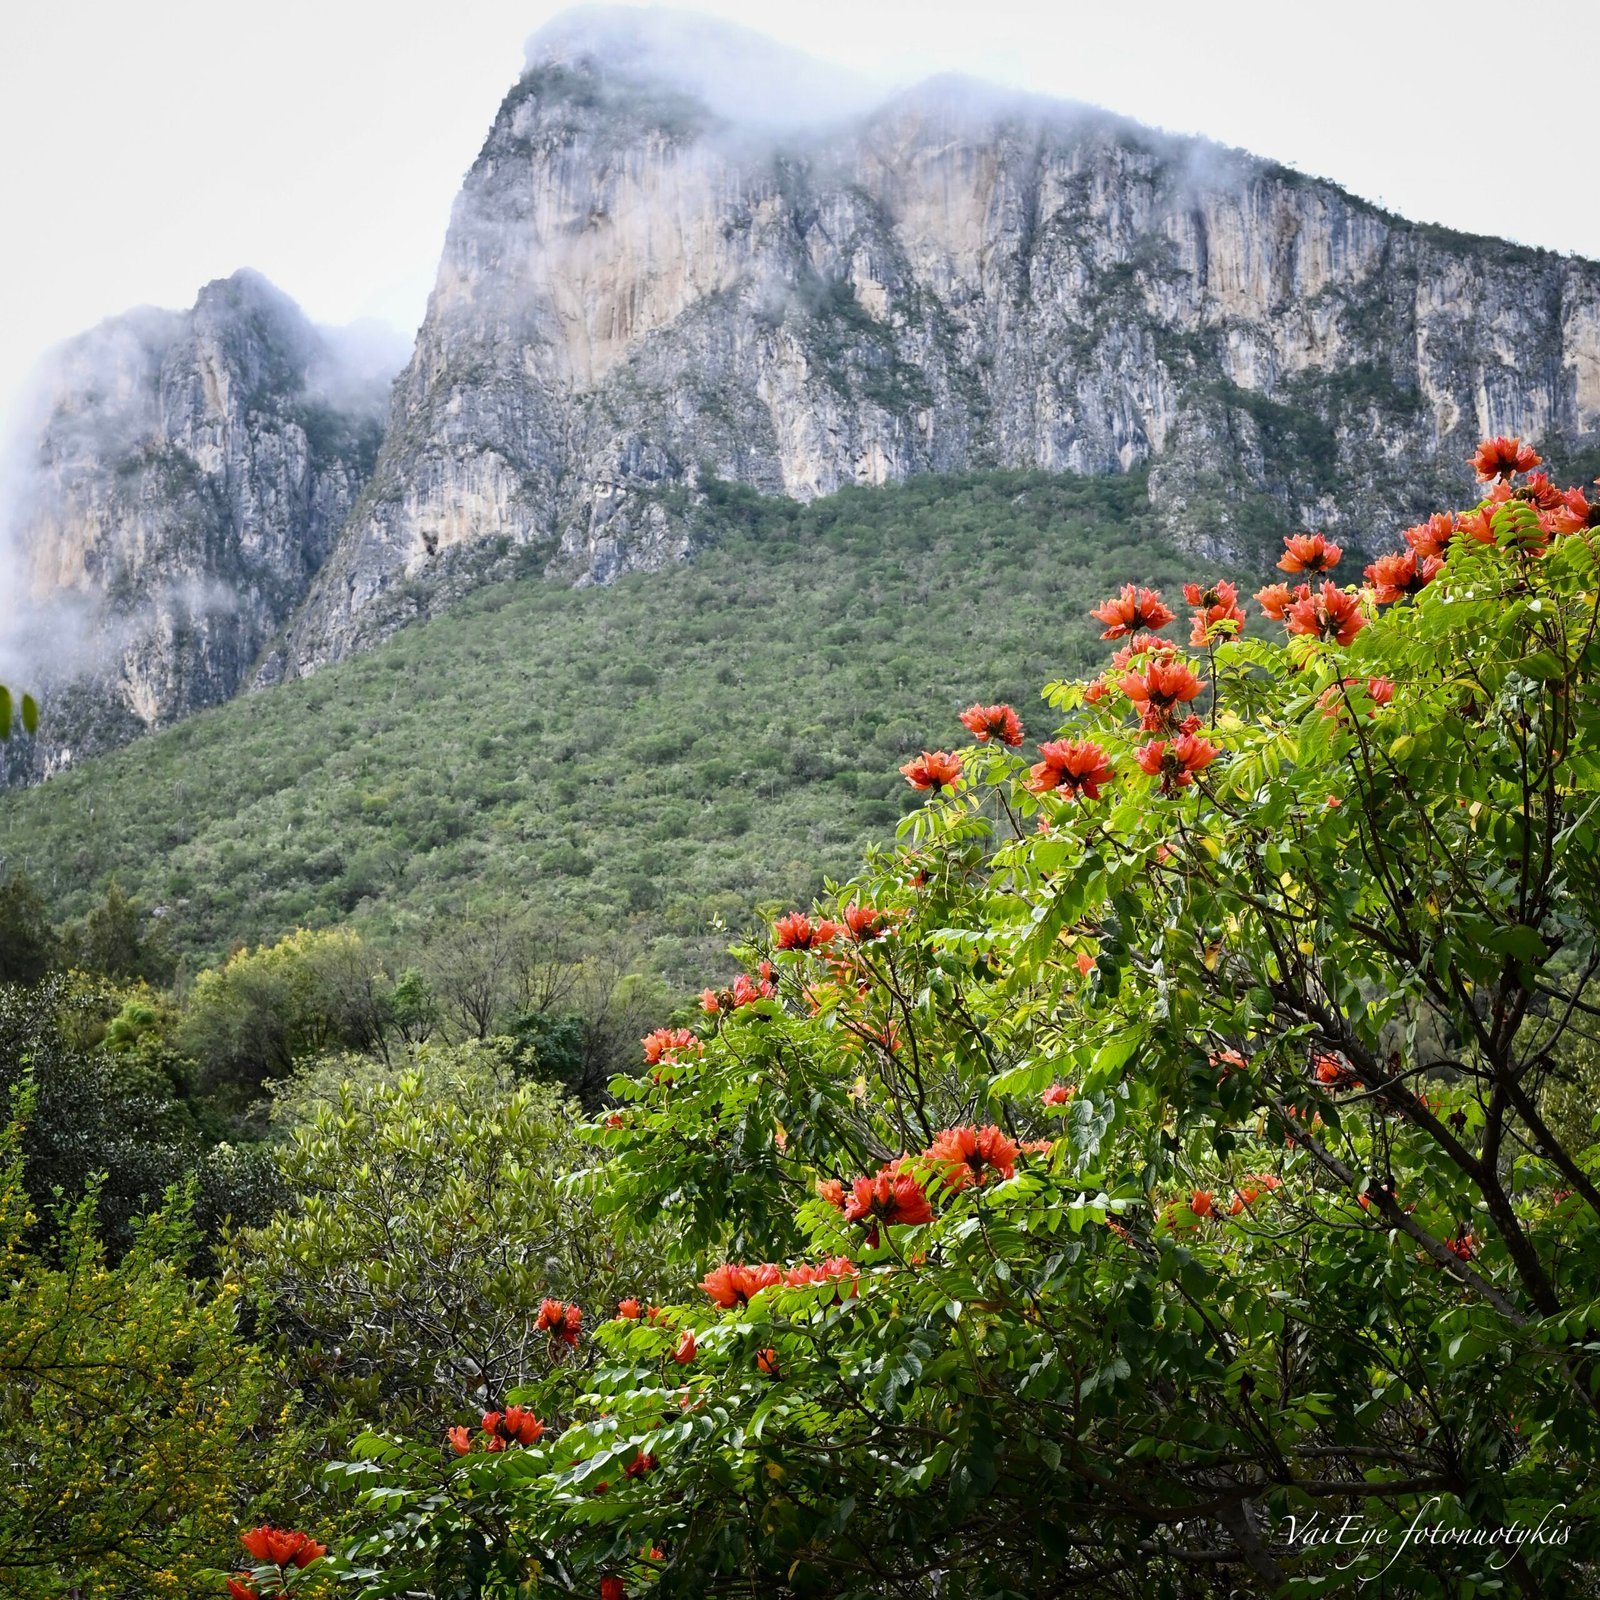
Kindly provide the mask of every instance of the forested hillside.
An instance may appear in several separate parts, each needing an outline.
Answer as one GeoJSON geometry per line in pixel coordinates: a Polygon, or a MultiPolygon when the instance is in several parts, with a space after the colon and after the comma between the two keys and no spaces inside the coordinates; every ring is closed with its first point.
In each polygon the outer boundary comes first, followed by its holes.
{"type": "Polygon", "coordinates": [[[702,551],[691,563],[574,591],[532,576],[483,590],[447,616],[403,631],[372,653],[210,711],[33,790],[5,796],[0,842],[9,872],[26,874],[59,918],[82,916],[113,880],[158,916],[177,950],[204,961],[295,928],[344,921],[403,951],[443,914],[512,899],[569,932],[634,933],[670,981],[691,982],[727,943],[711,920],[739,926],[758,902],[805,899],[850,866],[867,840],[886,837],[913,797],[895,770],[912,752],[956,738],[955,712],[976,699],[1036,703],[1036,684],[1087,665],[1098,631],[1087,608],[1133,572],[1159,584],[1177,570],[1170,548],[1149,530],[1143,479],[991,473],[841,493],[805,507],[726,486],[684,514],[702,551]]]}

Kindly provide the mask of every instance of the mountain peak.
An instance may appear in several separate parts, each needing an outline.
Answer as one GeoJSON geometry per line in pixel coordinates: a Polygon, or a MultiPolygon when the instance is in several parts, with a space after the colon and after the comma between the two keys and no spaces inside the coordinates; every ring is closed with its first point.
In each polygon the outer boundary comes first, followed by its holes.
{"type": "Polygon", "coordinates": [[[782,44],[759,32],[703,14],[671,8],[595,5],[561,12],[528,40],[525,51],[525,74],[549,66],[587,66],[610,77],[668,86],[692,95],[723,120],[755,128],[792,128],[811,126],[867,111],[887,97],[890,87],[782,44]]]}

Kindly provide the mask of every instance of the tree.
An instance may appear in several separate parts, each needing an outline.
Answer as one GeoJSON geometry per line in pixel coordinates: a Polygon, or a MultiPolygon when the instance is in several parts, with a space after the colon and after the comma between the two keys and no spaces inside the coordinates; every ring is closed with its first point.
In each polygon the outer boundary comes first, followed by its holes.
{"type": "Polygon", "coordinates": [[[1349,1551],[1305,1539],[1306,1519],[1352,1517],[1388,1541],[1364,1572],[1404,1595],[1573,1592],[1594,1582],[1600,1542],[1588,1520],[1600,1450],[1600,1196],[1593,1128],[1546,1118],[1551,1081],[1600,1013],[1600,515],[1582,492],[1554,490],[1517,440],[1479,451],[1485,500],[1417,527],[1353,589],[1327,579],[1342,553],[1318,535],[1293,536],[1258,605],[1285,633],[1273,638],[1225,582],[1189,584],[1189,649],[1160,638],[1176,617],[1160,596],[1132,585],[1095,612],[1118,649],[1105,674],[1046,690],[1064,725],[1027,761],[1011,707],[970,707],[971,749],[925,752],[902,770],[930,800],[820,913],[785,915],[728,989],[707,991],[699,1029],[661,1029],[592,1136],[615,1152],[599,1202],[618,1222],[648,1217],[705,1291],[695,1302],[601,1327],[602,1370],[549,1373],[515,1396],[545,1423],[540,1439],[432,1457],[372,1438],[352,1476],[379,1471],[370,1535],[351,1552],[394,1585],[420,1569],[472,1573],[473,1593],[510,1594],[533,1562],[557,1594],[637,1584],[671,1596],[1311,1595],[1349,1586],[1349,1551]]]}
{"type": "Polygon", "coordinates": [[[31,881],[23,873],[11,873],[0,885],[0,983],[33,983],[39,981],[52,966],[58,954],[58,941],[50,923],[46,904],[31,881]]]}
{"type": "Polygon", "coordinates": [[[90,910],[79,925],[69,929],[63,944],[66,964],[118,980],[140,980],[160,984],[171,981],[176,964],[159,925],[146,929],[141,907],[113,880],[102,903],[90,910]]]}
{"type": "Polygon", "coordinates": [[[55,973],[33,987],[0,989],[0,1094],[14,1094],[27,1082],[31,1097],[23,1173],[45,1235],[53,1224],[53,1197],[95,1191],[95,1220],[112,1260],[131,1246],[139,1218],[158,1204],[166,1191],[195,1179],[193,1218],[208,1241],[217,1239],[225,1224],[259,1220],[272,1209],[271,1160],[252,1148],[219,1146],[207,1137],[197,1108],[184,1097],[183,1062],[168,1045],[169,1007],[142,985],[128,991],[82,974],[55,973]]]}
{"type": "Polygon", "coordinates": [[[431,1435],[438,1415],[486,1409],[548,1366],[552,1352],[550,1333],[537,1322],[547,1296],[600,1316],[625,1292],[656,1285],[658,1271],[643,1264],[644,1249],[625,1255],[574,1180],[593,1155],[574,1135],[575,1109],[548,1086],[518,1083],[510,1062],[493,1046],[418,1047],[392,1081],[361,1061],[329,1060],[286,1089],[294,1124],[279,1159],[289,1203],[241,1242],[248,1273],[288,1339],[305,1387],[323,1411],[349,1405],[362,1420],[396,1426],[415,1417],[431,1435]]]}
{"type": "Polygon", "coordinates": [[[113,1266],[97,1238],[96,1190],[61,1204],[48,1257],[35,1248],[36,1220],[23,1179],[20,1133],[31,1104],[26,1091],[0,1140],[0,1361],[0,1590],[23,1597],[178,1597],[196,1594],[202,1571],[229,1554],[235,1538],[232,1499],[237,1482],[250,1476],[245,1440],[259,1416],[266,1375],[262,1359],[236,1332],[237,1284],[197,1284],[185,1271],[196,1242],[181,1192],[139,1226],[132,1248],[113,1266]]]}
{"type": "Polygon", "coordinates": [[[269,1078],[288,1076],[298,1063],[330,1049],[382,1049],[386,1040],[388,984],[378,960],[351,930],[299,930],[272,945],[236,952],[223,966],[200,973],[192,987],[178,1037],[181,1047],[201,1065],[202,1086],[214,1092],[232,1090],[237,1100],[248,1101],[269,1078]]]}

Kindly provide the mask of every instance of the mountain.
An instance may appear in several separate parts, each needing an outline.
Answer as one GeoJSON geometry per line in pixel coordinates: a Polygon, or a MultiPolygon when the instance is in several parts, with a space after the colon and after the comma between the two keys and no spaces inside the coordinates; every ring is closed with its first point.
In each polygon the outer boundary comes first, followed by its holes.
{"type": "Polygon", "coordinates": [[[374,463],[388,376],[373,373],[371,350],[313,327],[293,303],[255,273],[242,272],[204,287],[188,313],[136,310],[76,339],[49,357],[31,395],[32,448],[9,476],[13,607],[7,638],[6,672],[39,692],[50,708],[37,743],[10,748],[13,776],[44,773],[232,696],[266,644],[300,603],[374,463]]]}
{"type": "MultiPolygon", "coordinates": [[[[1156,527],[1205,557],[1249,564],[1281,531],[1312,525],[1370,549],[1432,505],[1472,494],[1466,454],[1488,432],[1530,435],[1569,463],[1600,441],[1600,265],[1410,223],[1299,173],[1197,140],[1167,136],[1098,111],[941,79],[883,100],[870,87],[737,28],[665,11],[602,10],[568,14],[536,37],[457,198],[424,324],[378,424],[383,384],[333,383],[339,353],[281,296],[250,273],[207,287],[189,314],[140,312],[88,335],[56,358],[13,527],[46,659],[70,662],[70,687],[46,696],[47,741],[21,760],[35,773],[253,687],[310,674],[491,582],[532,571],[565,586],[668,565],[698,548],[696,508],[725,484],[799,502],[914,477],[994,470],[1139,475],[1156,527]]],[[[15,642],[4,671],[39,660],[15,642]]]]}
{"type": "Polygon", "coordinates": [[[310,671],[380,637],[523,547],[561,581],[600,581],[684,556],[689,545],[673,497],[716,477],[804,500],[842,487],[990,466],[1110,474],[1150,463],[1150,495],[1174,535],[1217,554],[1294,525],[1382,531],[1470,485],[1463,458],[1485,432],[1587,440],[1600,428],[1600,265],[1405,223],[1324,183],[1200,141],[1165,137],[1099,112],[938,80],[863,113],[838,96],[821,125],[795,127],[795,97],[761,92],[805,76],[762,40],[701,22],[659,22],[641,43],[638,11],[597,11],[561,20],[531,43],[526,72],[503,102],[456,204],[429,310],[397,393],[375,475],[264,679],[310,671]],[[748,108],[769,101],[777,114],[756,125],[748,108]]]}

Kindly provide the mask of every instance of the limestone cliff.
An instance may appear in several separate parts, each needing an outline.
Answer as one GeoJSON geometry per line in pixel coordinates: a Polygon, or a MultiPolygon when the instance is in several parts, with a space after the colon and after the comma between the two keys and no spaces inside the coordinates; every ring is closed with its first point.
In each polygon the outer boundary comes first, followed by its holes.
{"type": "Polygon", "coordinates": [[[259,276],[243,273],[205,286],[189,313],[141,311],[113,320],[72,342],[48,359],[30,402],[32,424],[7,480],[12,562],[5,670],[40,693],[48,708],[37,741],[8,749],[12,777],[35,775],[227,698],[237,690],[267,642],[301,601],[372,466],[380,430],[383,384],[366,373],[352,382],[344,351],[259,276]]]}
{"type": "Polygon", "coordinates": [[[457,202],[425,323],[397,391],[377,470],[264,679],[306,671],[368,643],[514,555],[566,581],[600,581],[686,553],[677,505],[708,473],[805,499],[848,485],[987,464],[1106,474],[1150,462],[1152,502],[1176,535],[1205,550],[1235,552],[1281,527],[1307,524],[1385,540],[1397,519],[1468,486],[1462,458],[1487,431],[1587,441],[1600,429],[1600,265],[1405,223],[1324,183],[1194,140],[1165,137],[1086,108],[1007,97],[961,82],[934,82],[872,110],[797,129],[794,94],[765,119],[758,94],[720,105],[716,84],[795,81],[750,37],[719,29],[718,73],[705,71],[706,39],[637,38],[638,13],[593,12],[560,21],[532,42],[527,71],[505,100],[457,202]]]}

